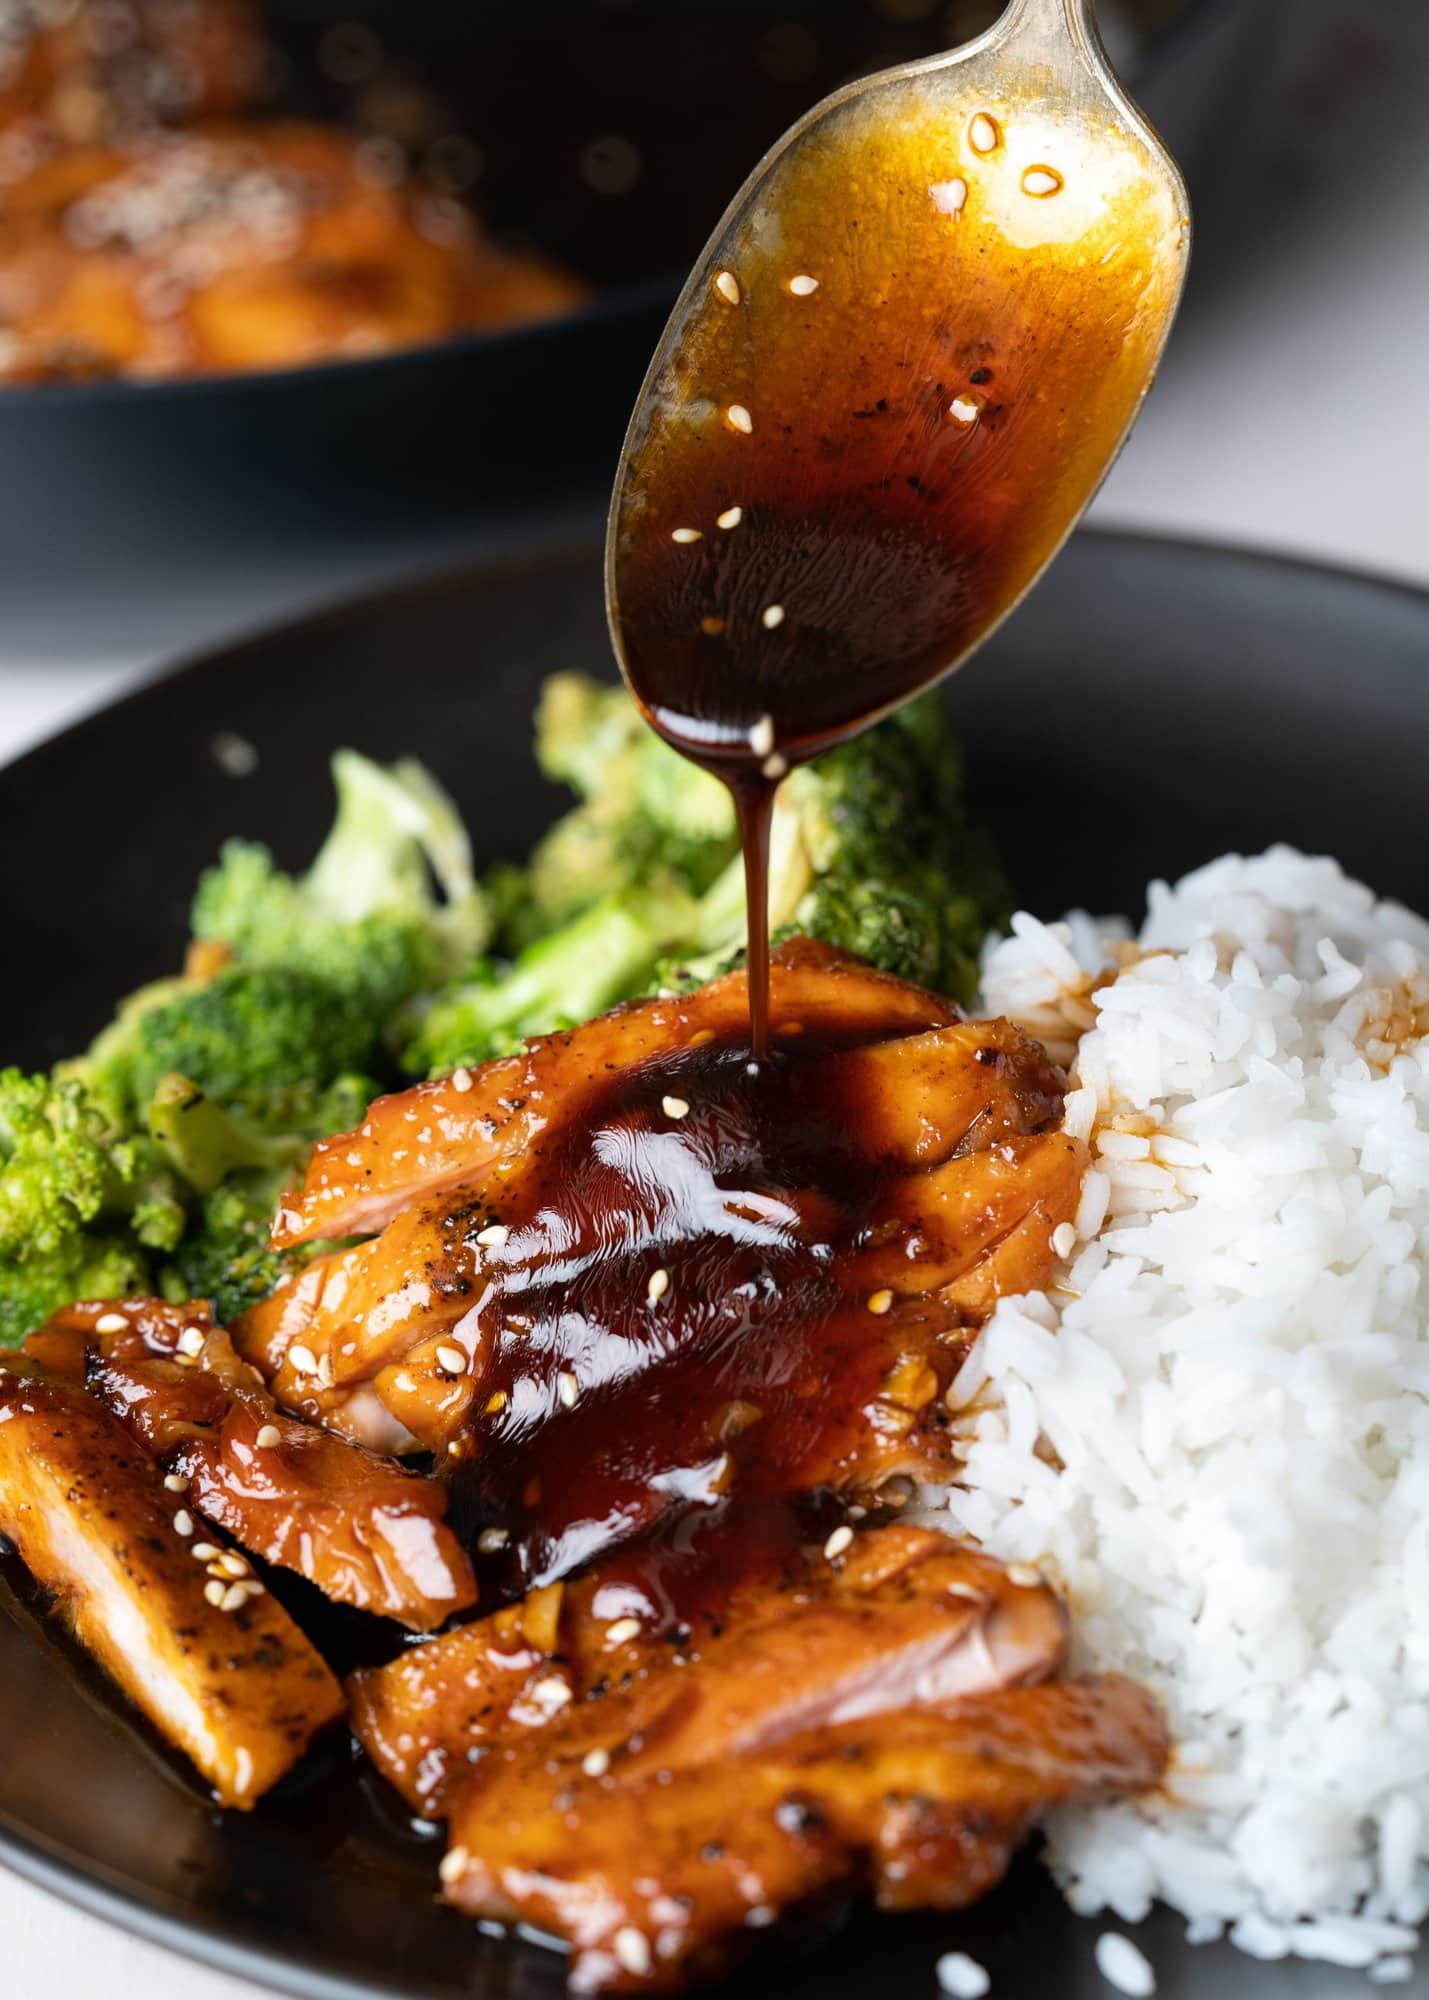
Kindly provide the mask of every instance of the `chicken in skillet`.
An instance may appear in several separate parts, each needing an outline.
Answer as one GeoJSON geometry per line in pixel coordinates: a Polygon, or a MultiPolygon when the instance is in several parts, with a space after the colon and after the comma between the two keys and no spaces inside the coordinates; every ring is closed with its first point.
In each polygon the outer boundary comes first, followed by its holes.
{"type": "Polygon", "coordinates": [[[209,126],[72,148],[42,160],[6,190],[0,206],[0,381],[49,381],[125,374],[150,378],[301,366],[326,359],[375,354],[439,339],[466,328],[538,318],[569,309],[585,295],[577,282],[535,260],[511,257],[485,242],[463,210],[426,192],[386,186],[366,171],[360,140],[338,130],[287,121],[209,126]]]}

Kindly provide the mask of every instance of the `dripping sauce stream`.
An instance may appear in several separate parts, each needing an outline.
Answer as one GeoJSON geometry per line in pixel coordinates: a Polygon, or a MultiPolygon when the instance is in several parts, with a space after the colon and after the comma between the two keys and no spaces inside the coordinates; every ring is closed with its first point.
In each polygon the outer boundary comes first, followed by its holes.
{"type": "Polygon", "coordinates": [[[728,781],[734,799],[743,852],[747,908],[747,970],[752,1058],[756,1064],[766,1060],[769,1052],[769,867],[771,824],[776,783],[757,775],[732,778],[728,781]]]}

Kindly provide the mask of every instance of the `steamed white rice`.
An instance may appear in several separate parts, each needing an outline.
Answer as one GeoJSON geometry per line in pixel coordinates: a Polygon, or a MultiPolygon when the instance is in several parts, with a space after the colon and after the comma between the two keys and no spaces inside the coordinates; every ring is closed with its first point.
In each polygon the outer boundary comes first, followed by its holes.
{"type": "Polygon", "coordinates": [[[946,1498],[956,1523],[1006,1559],[1039,1563],[1069,1594],[1080,1668],[1120,1668],[1149,1684],[1168,1707],[1179,1746],[1167,1798],[1137,1806],[1064,1814],[1052,1825],[1050,1857],[1074,1907],[1136,1921],[1158,1897],[1185,1914],[1193,1941],[1223,1935],[1262,1958],[1297,1954],[1404,1978],[1429,1901],[1429,1336],[1429,924],[1348,879],[1334,863],[1279,847],[1256,859],[1223,858],[1171,888],[1156,883],[1138,941],[1122,926],[1020,919],[985,964],[985,1005],[1023,1021],[1073,1064],[1066,1124],[1092,1144],[1074,1245],[1053,1294],[1003,1302],[954,1385],[967,1481],[946,1498]]]}

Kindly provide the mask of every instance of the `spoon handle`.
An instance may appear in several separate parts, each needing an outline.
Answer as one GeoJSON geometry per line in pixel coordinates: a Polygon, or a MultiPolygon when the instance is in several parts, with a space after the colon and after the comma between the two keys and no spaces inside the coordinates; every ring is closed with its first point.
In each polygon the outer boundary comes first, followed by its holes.
{"type": "Polygon", "coordinates": [[[1110,75],[1108,60],[1096,21],[1094,0],[1013,0],[995,31],[1006,48],[1017,47],[1031,53],[1039,49],[1049,52],[1054,48],[1066,49],[1069,44],[1083,60],[1100,75],[1110,75]]]}

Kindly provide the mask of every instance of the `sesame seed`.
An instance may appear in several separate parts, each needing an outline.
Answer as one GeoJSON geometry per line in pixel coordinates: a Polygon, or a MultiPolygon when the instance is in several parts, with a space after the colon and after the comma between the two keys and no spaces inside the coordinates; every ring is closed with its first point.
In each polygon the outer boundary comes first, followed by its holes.
{"type": "Polygon", "coordinates": [[[224,1552],[218,1546],[205,1541],[192,1544],[190,1551],[195,1560],[206,1563],[212,1562],[224,1552]]]}
{"type": "Polygon", "coordinates": [[[772,630],[777,628],[784,622],[786,614],[783,606],[779,604],[771,604],[762,612],[762,623],[766,629],[772,630]]]}
{"type": "Polygon", "coordinates": [[[942,1955],[936,1962],[935,1972],[939,1988],[953,2000],[981,2000],[990,1990],[990,1980],[986,1969],[969,1955],[959,1952],[951,1952],[942,1955]]]}
{"type": "Polygon", "coordinates": [[[743,518],[743,508],[735,504],[727,509],[717,517],[717,526],[723,530],[731,530],[740,525],[743,518]]]}
{"type": "Polygon", "coordinates": [[[1052,1249],[1059,1258],[1065,1259],[1071,1255],[1077,1240],[1075,1227],[1069,1222],[1063,1222],[1053,1232],[1050,1240],[1052,1249]]]}
{"type": "Polygon", "coordinates": [[[639,1620],[631,1615],[617,1620],[607,1627],[606,1638],[608,1644],[617,1646],[625,1644],[639,1636],[642,1628],[639,1620]]]}
{"type": "Polygon", "coordinates": [[[129,1323],[126,1315],[118,1312],[106,1312],[99,1316],[94,1325],[95,1332],[101,1335],[117,1334],[126,1330],[129,1323]]]}
{"type": "Polygon", "coordinates": [[[183,1538],[189,1538],[194,1532],[195,1524],[192,1516],[186,1509],[181,1509],[173,1516],[173,1526],[176,1533],[183,1538]]]}
{"type": "Polygon", "coordinates": [[[692,544],[702,539],[702,531],[689,527],[679,527],[672,531],[671,539],[678,544],[692,544]]]}
{"type": "Polygon", "coordinates": [[[485,1406],[486,1413],[496,1414],[505,1407],[508,1401],[507,1391],[497,1390],[488,1399],[485,1406]]]}
{"type": "Polygon", "coordinates": [[[968,192],[967,182],[959,176],[945,182],[932,184],[929,190],[935,207],[943,213],[953,216],[960,214],[966,203],[968,192]]]}
{"type": "Polygon", "coordinates": [[[473,1086],[473,1080],[469,1070],[461,1066],[452,1073],[450,1080],[452,1086],[459,1094],[469,1092],[473,1086]]]}
{"type": "Polygon", "coordinates": [[[444,1856],[438,1870],[440,1880],[445,1884],[450,1885],[456,1882],[465,1872],[469,1864],[469,1851],[463,1846],[453,1846],[444,1856]]]}
{"type": "Polygon", "coordinates": [[[713,1030],[708,1028],[699,1030],[690,1036],[687,1045],[691,1048],[707,1045],[715,1040],[715,1034],[713,1030]]]}
{"type": "Polygon", "coordinates": [[[240,1586],[249,1598],[257,1598],[265,1594],[266,1586],[258,1579],[250,1576],[244,1580],[240,1586]]]}
{"type": "Polygon", "coordinates": [[[491,1248],[500,1247],[507,1242],[510,1232],[506,1225],[495,1223],[484,1228],[476,1235],[476,1242],[481,1246],[491,1248]]]}
{"type": "Polygon", "coordinates": [[[686,1117],[690,1109],[688,1101],[672,1095],[667,1095],[662,1098],[662,1109],[666,1116],[676,1120],[680,1120],[686,1117]]]}
{"type": "Polygon", "coordinates": [[[482,1530],[477,1538],[477,1548],[480,1553],[489,1554],[497,1552],[506,1546],[509,1540],[509,1532],[506,1528],[492,1526],[482,1530]]]}
{"type": "Polygon", "coordinates": [[[838,1527],[830,1534],[824,1546],[823,1554],[827,1559],[832,1560],[842,1555],[854,1542],[854,1530],[846,1524],[838,1527]]]}
{"type": "Polygon", "coordinates": [[[611,1761],[609,1753],[606,1749],[597,1747],[586,1754],[582,1761],[582,1770],[588,1776],[595,1778],[605,1775],[609,1771],[611,1761]]]}
{"type": "Polygon", "coordinates": [[[795,297],[808,297],[819,289],[819,280],[808,274],[801,273],[789,278],[788,289],[795,297]]]}
{"type": "Polygon", "coordinates": [[[960,1581],[954,1581],[947,1584],[946,1588],[947,1594],[979,1606],[986,1603],[986,1595],[974,1586],[960,1581]]]}
{"type": "Polygon", "coordinates": [[[948,407],[948,415],[955,422],[963,426],[970,426],[977,421],[982,405],[976,397],[961,395],[952,400],[948,407]]]}
{"type": "Polygon", "coordinates": [[[562,1405],[568,1409],[574,1407],[580,1396],[580,1386],[576,1376],[568,1370],[563,1370],[558,1374],[557,1381],[558,1396],[562,1405]]]}
{"type": "Polygon", "coordinates": [[[228,1614],[241,1608],[248,1599],[248,1591],[242,1583],[234,1583],[226,1590],[219,1608],[228,1614]]]}
{"type": "Polygon", "coordinates": [[[1152,1966],[1132,1940],[1119,1933],[1105,1932],[1098,1938],[1094,1951],[1096,1965],[1103,1978],[1111,1985],[1134,2000],[1144,2000],[1156,1991],[1156,1981],[1152,1966]]]}
{"type": "Polygon", "coordinates": [[[205,1343],[205,1336],[202,1330],[196,1327],[185,1327],[177,1339],[178,1351],[193,1358],[202,1353],[205,1343]]]}
{"type": "Polygon", "coordinates": [[[669,1289],[670,1277],[668,1270],[661,1268],[652,1273],[647,1284],[647,1297],[652,1304],[657,1303],[669,1289]]]}
{"type": "Polygon", "coordinates": [[[1045,198],[1059,192],[1064,184],[1061,175],[1054,169],[1043,166],[1026,168],[1021,178],[1021,186],[1024,192],[1035,198],[1045,198]]]}
{"type": "Polygon", "coordinates": [[[739,305],[741,297],[740,285],[734,274],[727,269],[722,269],[715,274],[713,282],[715,289],[724,300],[732,305],[739,305]]]}
{"type": "Polygon", "coordinates": [[[189,1483],[183,1475],[176,1473],[172,1473],[165,1476],[163,1483],[167,1491],[180,1494],[187,1492],[189,1483]]]}
{"type": "Polygon", "coordinates": [[[324,1389],[332,1389],[335,1385],[335,1375],[332,1361],[329,1354],[325,1353],[318,1359],[317,1374],[317,1380],[320,1387],[324,1389]]]}
{"type": "Polygon", "coordinates": [[[1013,1563],[1008,1565],[1006,1573],[1009,1581],[1015,1586],[1021,1588],[1037,1588],[1042,1585],[1043,1579],[1038,1569],[1031,1565],[1023,1563],[1013,1563]]]}
{"type": "Polygon", "coordinates": [[[227,1593],[227,1586],[221,1581],[209,1581],[204,1588],[204,1596],[207,1602],[216,1608],[220,1608],[227,1593]]]}
{"type": "Polygon", "coordinates": [[[866,1302],[868,1311],[876,1315],[886,1314],[892,1306],[894,1295],[890,1288],[882,1288],[870,1294],[866,1302]]]}
{"type": "Polygon", "coordinates": [[[775,741],[775,727],[772,715],[766,713],[749,729],[748,738],[751,749],[756,756],[764,757],[773,749],[775,741]]]}
{"type": "Polygon", "coordinates": [[[613,1953],[620,1966],[633,1976],[639,1977],[649,1973],[651,1966],[651,1956],[649,1944],[643,1933],[633,1926],[625,1925],[616,1930],[612,1942],[613,1953]]]}
{"type": "Polygon", "coordinates": [[[777,781],[786,775],[789,767],[787,759],[780,754],[776,753],[764,760],[761,769],[762,775],[772,781],[777,781]]]}
{"type": "Polygon", "coordinates": [[[282,1440],[282,1434],[277,1426],[270,1424],[265,1424],[258,1430],[255,1441],[257,1447],[261,1449],[271,1449],[279,1445],[282,1440]]]}
{"type": "Polygon", "coordinates": [[[439,1367],[448,1375],[459,1375],[466,1372],[468,1358],[462,1349],[453,1345],[442,1345],[437,1350],[436,1357],[439,1367]]]}
{"type": "Polygon", "coordinates": [[[774,1908],[766,1904],[754,1905],[747,1911],[744,1921],[746,1927],[760,1929],[768,1927],[774,1923],[776,1915],[774,1908]]]}
{"type": "Polygon", "coordinates": [[[558,1708],[569,1704],[572,1698],[570,1686],[564,1678],[555,1673],[544,1677],[533,1685],[530,1691],[532,1696],[544,1706],[558,1708]]]}
{"type": "Polygon", "coordinates": [[[311,1374],[317,1371],[317,1360],[311,1348],[300,1342],[289,1347],[287,1351],[287,1358],[296,1373],[311,1374]]]}
{"type": "Polygon", "coordinates": [[[753,422],[749,409],[741,404],[730,404],[725,413],[726,419],[731,428],[744,435],[752,434],[753,422]]]}
{"type": "Polygon", "coordinates": [[[225,1552],[216,1559],[214,1567],[233,1580],[245,1578],[249,1575],[249,1564],[244,1557],[235,1552],[225,1552]]]}
{"type": "Polygon", "coordinates": [[[969,130],[969,140],[976,153],[985,155],[993,151],[999,143],[1001,135],[996,120],[984,113],[978,113],[973,117],[969,130]]]}

